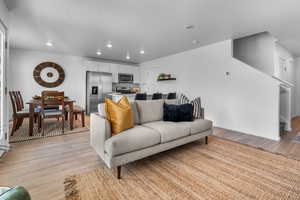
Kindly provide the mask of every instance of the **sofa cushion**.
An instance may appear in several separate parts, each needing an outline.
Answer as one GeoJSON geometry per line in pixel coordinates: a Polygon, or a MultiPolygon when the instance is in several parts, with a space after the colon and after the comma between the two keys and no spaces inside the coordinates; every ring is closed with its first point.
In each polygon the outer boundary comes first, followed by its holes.
{"type": "MultiPolygon", "coordinates": [[[[139,125],[140,124],[139,115],[137,110],[137,106],[135,102],[130,102],[130,103],[132,107],[133,115],[134,119],[134,123],[135,125],[139,125]]],[[[102,104],[98,104],[98,112],[101,117],[106,118],[107,118],[107,115],[105,109],[105,103],[100,103],[102,104]]]]}
{"type": "Polygon", "coordinates": [[[181,122],[184,123],[190,126],[190,131],[192,135],[195,134],[206,131],[207,130],[212,129],[212,123],[213,125],[212,121],[203,119],[195,119],[194,121],[190,122],[181,122]]]}
{"type": "Polygon", "coordinates": [[[178,104],[178,100],[176,99],[166,99],[165,102],[167,104],[177,105],[178,104]]]}
{"type": "Polygon", "coordinates": [[[133,128],[125,131],[113,136],[107,140],[105,142],[105,152],[111,157],[119,155],[138,150],[152,146],[160,143],[160,134],[156,131],[152,129],[146,127],[140,126],[136,126],[133,128]]]}
{"type": "Polygon", "coordinates": [[[137,106],[139,114],[140,122],[142,124],[155,121],[159,121],[163,119],[163,108],[164,100],[148,100],[146,101],[136,101],[137,106]]]}
{"type": "Polygon", "coordinates": [[[155,130],[160,133],[161,137],[161,143],[165,143],[183,137],[190,135],[190,126],[188,123],[182,122],[177,122],[159,121],[155,121],[157,122],[152,122],[144,124],[142,125],[144,126],[152,129],[155,130]]]}

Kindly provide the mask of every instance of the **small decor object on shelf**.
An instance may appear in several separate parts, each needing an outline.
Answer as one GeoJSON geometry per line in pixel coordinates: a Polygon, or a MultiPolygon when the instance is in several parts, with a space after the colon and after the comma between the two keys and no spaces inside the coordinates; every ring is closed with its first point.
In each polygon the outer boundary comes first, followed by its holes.
{"type": "Polygon", "coordinates": [[[172,78],[171,74],[168,74],[163,73],[159,74],[159,76],[157,77],[157,81],[163,81],[172,80],[176,80],[176,78],[172,78]]]}
{"type": "Polygon", "coordinates": [[[40,100],[41,98],[41,96],[36,95],[32,97],[34,100],[40,100]]]}
{"type": "Polygon", "coordinates": [[[163,73],[159,74],[159,75],[157,79],[158,80],[160,80],[165,79],[165,75],[166,74],[163,73]]]}
{"type": "Polygon", "coordinates": [[[65,79],[65,75],[64,71],[61,66],[55,63],[51,62],[45,62],[40,64],[34,69],[33,74],[33,76],[35,80],[38,84],[47,88],[53,88],[58,86],[63,83],[64,79],[65,79]]]}

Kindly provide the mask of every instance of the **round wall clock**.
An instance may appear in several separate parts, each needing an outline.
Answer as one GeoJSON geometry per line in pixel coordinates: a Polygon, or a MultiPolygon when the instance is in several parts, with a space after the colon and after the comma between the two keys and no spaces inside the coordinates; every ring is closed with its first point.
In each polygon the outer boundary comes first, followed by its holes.
{"type": "Polygon", "coordinates": [[[64,71],[61,66],[55,63],[51,62],[44,62],[35,67],[35,68],[33,72],[33,76],[35,80],[39,85],[49,88],[53,88],[58,86],[63,83],[64,79],[65,79],[65,75],[64,71]]]}

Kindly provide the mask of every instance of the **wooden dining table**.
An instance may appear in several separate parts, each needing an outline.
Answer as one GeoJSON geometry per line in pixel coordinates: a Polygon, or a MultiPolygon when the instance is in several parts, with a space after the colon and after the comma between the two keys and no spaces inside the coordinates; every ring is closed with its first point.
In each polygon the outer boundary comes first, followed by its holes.
{"type": "MultiPolygon", "coordinates": [[[[33,136],[34,119],[35,109],[37,107],[42,105],[42,100],[40,99],[33,99],[26,103],[29,105],[29,135],[32,136],[33,136]]],[[[64,102],[67,107],[67,105],[69,106],[69,110],[68,110],[70,114],[70,129],[73,130],[74,118],[74,102],[76,101],[68,98],[66,98],[65,97],[64,102]]]]}

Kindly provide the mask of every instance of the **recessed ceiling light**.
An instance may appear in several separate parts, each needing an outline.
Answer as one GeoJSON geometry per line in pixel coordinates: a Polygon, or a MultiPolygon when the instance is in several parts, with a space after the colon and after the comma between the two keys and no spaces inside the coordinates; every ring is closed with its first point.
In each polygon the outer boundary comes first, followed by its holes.
{"type": "Polygon", "coordinates": [[[110,43],[109,42],[106,46],[109,48],[112,48],[112,44],[110,43]]]}
{"type": "Polygon", "coordinates": [[[144,50],[140,50],[140,54],[145,54],[145,51],[144,50]]]}
{"type": "Polygon", "coordinates": [[[196,27],[193,25],[188,25],[184,28],[189,29],[194,29],[196,27]]]}
{"type": "Polygon", "coordinates": [[[52,47],[53,45],[53,43],[49,41],[46,43],[47,46],[52,47]]]}
{"type": "Polygon", "coordinates": [[[102,54],[101,51],[97,51],[96,53],[97,55],[101,55],[102,54]]]}
{"type": "Polygon", "coordinates": [[[130,59],[130,55],[127,55],[126,58],[128,61],[130,59]]]}

